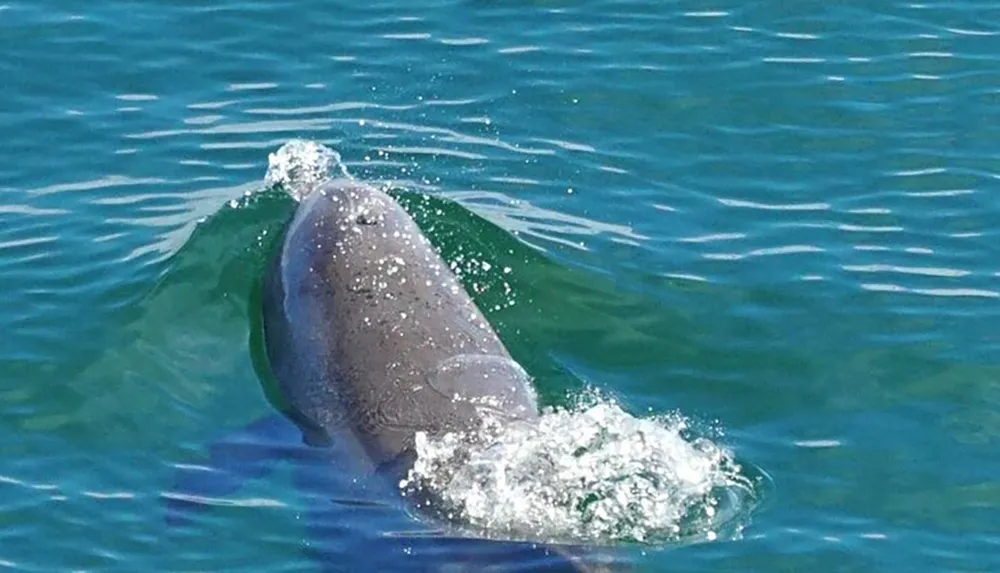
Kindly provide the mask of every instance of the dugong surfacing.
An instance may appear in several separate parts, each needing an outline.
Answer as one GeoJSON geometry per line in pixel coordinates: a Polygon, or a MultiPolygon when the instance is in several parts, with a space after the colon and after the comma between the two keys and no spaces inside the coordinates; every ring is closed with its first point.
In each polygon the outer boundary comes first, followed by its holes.
{"type": "MultiPolygon", "coordinates": [[[[489,323],[406,211],[387,193],[353,180],[336,180],[316,186],[299,205],[263,283],[263,329],[268,360],[278,386],[307,444],[318,444],[350,438],[373,467],[397,481],[413,465],[416,432],[433,435],[476,428],[484,414],[510,421],[538,416],[536,395],[525,372],[515,363],[489,323]]],[[[562,565],[576,571],[607,570],[584,562],[586,555],[580,548],[552,547],[553,552],[567,560],[562,565]]],[[[525,559],[522,546],[518,568],[545,563],[539,557],[525,559]]],[[[551,560],[543,566],[554,571],[551,560]]]]}
{"type": "Polygon", "coordinates": [[[527,376],[513,360],[484,316],[411,218],[393,198],[376,188],[347,179],[323,184],[311,192],[298,207],[265,282],[263,324],[268,358],[277,383],[309,439],[324,440],[350,429],[375,465],[406,465],[406,457],[412,455],[416,430],[430,434],[473,429],[483,412],[512,419],[537,416],[538,408],[534,391],[527,376]]]}

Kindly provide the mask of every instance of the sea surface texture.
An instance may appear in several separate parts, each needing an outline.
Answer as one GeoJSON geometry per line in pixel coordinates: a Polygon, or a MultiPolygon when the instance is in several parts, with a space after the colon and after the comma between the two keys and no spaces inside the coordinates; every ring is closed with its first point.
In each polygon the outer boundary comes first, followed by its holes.
{"type": "MultiPolygon", "coordinates": [[[[489,563],[491,544],[450,545],[433,534],[412,534],[417,520],[386,500],[310,494],[301,476],[331,474],[341,485],[355,483],[337,464],[303,475],[286,462],[235,489],[194,499],[202,509],[180,525],[164,517],[179,472],[204,465],[212,443],[276,411],[261,359],[258,285],[296,201],[265,183],[269,156],[290,140],[314,141],[336,151],[350,175],[390,187],[417,217],[533,380],[544,406],[564,409],[592,394],[605,410],[579,411],[552,435],[579,437],[594,414],[651,448],[622,453],[660,465],[646,479],[673,489],[655,507],[601,477],[615,458],[591,466],[577,478],[622,503],[609,509],[613,524],[648,534],[649,519],[670,514],[676,535],[641,537],[598,531],[635,570],[682,572],[997,572],[1000,557],[1000,6],[984,1],[579,0],[145,1],[0,0],[0,570],[16,572],[91,571],[423,571],[444,558],[489,563]],[[749,486],[727,509],[729,522],[694,528],[683,501],[712,518],[724,510],[677,484],[706,484],[708,454],[726,457],[749,486]],[[336,507],[340,518],[316,522],[314,509],[336,507]]],[[[486,490],[477,490],[482,511],[514,508],[486,490]]],[[[509,455],[528,452],[529,438],[514,436],[509,455]]],[[[525,550],[524,571],[546,560],[525,550]]],[[[525,480],[544,477],[525,465],[525,480]]]]}

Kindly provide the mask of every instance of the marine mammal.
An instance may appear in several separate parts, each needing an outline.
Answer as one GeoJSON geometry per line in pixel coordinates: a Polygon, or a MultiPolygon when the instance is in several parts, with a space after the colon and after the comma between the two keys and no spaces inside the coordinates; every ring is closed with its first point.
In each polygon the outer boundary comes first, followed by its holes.
{"type": "Polygon", "coordinates": [[[355,570],[344,563],[345,549],[370,562],[367,570],[421,571],[454,570],[535,570],[608,571],[588,549],[566,546],[540,546],[527,542],[488,541],[449,533],[411,536],[393,534],[413,519],[380,502],[384,494],[400,493],[393,480],[376,479],[372,491],[355,491],[356,480],[343,470],[360,459],[377,476],[398,478],[413,464],[416,432],[432,434],[472,429],[486,417],[508,421],[538,417],[537,397],[526,373],[520,368],[464,288],[402,206],[381,190],[349,178],[316,185],[298,204],[265,271],[259,294],[260,328],[251,330],[251,346],[257,332],[265,357],[258,374],[276,384],[284,417],[273,414],[212,445],[207,463],[180,468],[166,500],[168,523],[187,524],[192,512],[236,491],[242,481],[263,477],[275,459],[292,461],[295,486],[310,498],[303,516],[318,563],[332,571],[355,570]],[[381,535],[369,536],[375,518],[381,535]]]}
{"type": "Polygon", "coordinates": [[[538,416],[537,398],[527,375],[514,361],[490,324],[408,213],[391,196],[373,186],[342,178],[316,186],[299,204],[265,279],[263,297],[263,331],[268,359],[281,391],[308,440],[325,440],[349,428],[375,466],[394,464],[404,468],[413,454],[415,432],[434,434],[472,429],[487,414],[510,420],[538,416]]]}
{"type": "MultiPolygon", "coordinates": [[[[376,188],[351,179],[338,179],[317,185],[298,205],[264,280],[262,310],[263,334],[268,362],[293,418],[308,443],[343,440],[347,434],[377,469],[388,469],[391,478],[398,479],[415,460],[415,435],[474,429],[488,416],[506,423],[539,416],[537,397],[527,374],[513,359],[491,325],[412,218],[393,197],[376,188]]],[[[541,549],[561,557],[573,571],[610,571],[606,564],[590,563],[597,555],[579,547],[555,546],[541,549]]],[[[523,545],[509,547],[509,557],[524,566],[523,545]]],[[[548,571],[557,566],[550,561],[540,561],[548,571]]]]}

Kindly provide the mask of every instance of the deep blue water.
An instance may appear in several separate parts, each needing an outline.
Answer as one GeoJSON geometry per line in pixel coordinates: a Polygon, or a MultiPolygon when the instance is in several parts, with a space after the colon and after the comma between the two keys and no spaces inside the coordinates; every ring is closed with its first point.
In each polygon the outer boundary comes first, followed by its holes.
{"type": "MultiPolygon", "coordinates": [[[[511,269],[518,304],[489,315],[548,401],[588,384],[614,394],[634,412],[678,411],[721,428],[723,443],[774,480],[741,538],[634,556],[642,571],[1000,571],[1000,311],[1000,7],[990,2],[566,1],[297,2],[49,2],[0,3],[0,125],[5,141],[0,180],[0,568],[22,571],[314,570],[301,517],[308,505],[283,471],[248,485],[178,536],[165,529],[159,495],[169,489],[175,465],[196,461],[207,441],[271,411],[252,361],[253,290],[292,204],[282,197],[242,198],[261,189],[268,154],[293,137],[312,138],[338,150],[355,176],[394,182],[459,203],[447,248],[469,245],[511,269]]],[[[348,540],[371,533],[361,521],[345,526],[340,550],[346,570],[363,570],[373,557],[348,540]]]]}

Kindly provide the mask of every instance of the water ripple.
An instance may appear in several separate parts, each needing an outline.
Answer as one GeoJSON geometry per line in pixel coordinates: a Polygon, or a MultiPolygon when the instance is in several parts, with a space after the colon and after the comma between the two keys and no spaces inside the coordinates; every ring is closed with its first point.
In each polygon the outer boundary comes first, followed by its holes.
{"type": "Polygon", "coordinates": [[[872,291],[887,292],[910,293],[938,297],[966,297],[989,298],[1000,298],[1000,292],[991,290],[969,289],[938,289],[912,288],[893,284],[877,283],[861,283],[861,289],[872,291]]]}
{"type": "MultiPolygon", "coordinates": [[[[1000,63],[1000,27],[994,6],[983,2],[856,3],[587,1],[576,3],[461,2],[287,5],[279,2],[135,3],[116,1],[88,4],[7,2],[0,9],[7,58],[0,59],[6,150],[0,169],[0,267],[5,289],[0,360],[4,501],[11,518],[0,536],[0,566],[37,570],[301,569],[302,536],[291,491],[252,490],[239,498],[287,504],[220,508],[199,533],[164,552],[167,537],[152,528],[155,459],[137,463],[129,448],[156,450],[183,430],[202,434],[236,412],[264,409],[245,350],[250,284],[267,238],[262,230],[285,214],[277,204],[262,213],[244,205],[260,187],[267,154],[294,137],[312,137],[338,149],[355,175],[449,198],[516,236],[514,244],[493,236],[536,303],[509,308],[513,339],[619,390],[627,402],[705,411],[732,430],[737,447],[779,471],[779,502],[741,542],[667,557],[677,570],[814,570],[833,560],[858,570],[925,571],[995,569],[1000,532],[988,510],[994,493],[980,485],[996,474],[1000,419],[995,415],[1000,222],[996,69],[1000,63]],[[39,444],[24,437],[43,433],[64,442],[39,444]],[[49,551],[37,552],[37,539],[56,539],[49,551]],[[98,523],[105,536],[79,537],[98,523]]],[[[555,366],[545,380],[570,378],[555,366]]]]}
{"type": "Polygon", "coordinates": [[[943,277],[960,277],[969,275],[972,272],[954,269],[940,268],[930,268],[908,267],[889,265],[844,265],[843,269],[849,271],[868,273],[891,273],[910,274],[926,276],[943,277]]]}

